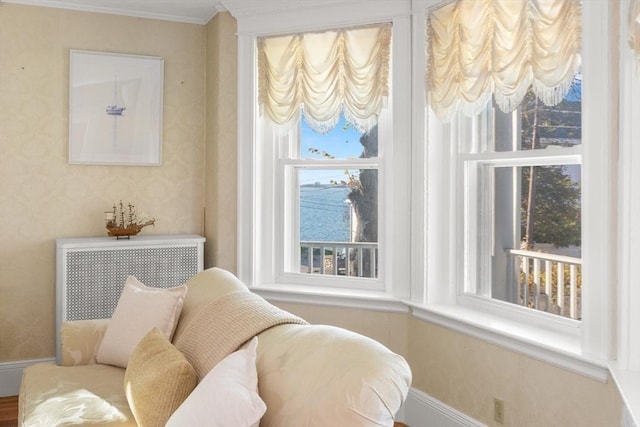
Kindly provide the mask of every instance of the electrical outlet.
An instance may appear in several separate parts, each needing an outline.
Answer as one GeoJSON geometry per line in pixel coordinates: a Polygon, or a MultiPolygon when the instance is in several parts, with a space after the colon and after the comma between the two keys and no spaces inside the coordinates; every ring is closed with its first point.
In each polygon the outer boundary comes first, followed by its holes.
{"type": "Polygon", "coordinates": [[[494,420],[499,423],[502,424],[504,423],[504,401],[494,397],[494,420]]]}

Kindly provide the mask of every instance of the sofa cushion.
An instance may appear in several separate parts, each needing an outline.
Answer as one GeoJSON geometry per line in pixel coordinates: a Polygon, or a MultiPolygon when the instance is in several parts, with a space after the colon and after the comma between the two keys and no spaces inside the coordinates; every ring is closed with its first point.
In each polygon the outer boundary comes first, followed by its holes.
{"type": "Polygon", "coordinates": [[[109,324],[110,319],[82,319],[84,320],[66,321],[61,323],[60,330],[61,344],[60,348],[61,356],[60,364],[64,366],[85,365],[96,363],[96,355],[109,324]]]}
{"type": "Polygon", "coordinates": [[[126,368],[130,356],[137,344],[152,328],[156,327],[170,340],[172,336],[182,309],[183,303],[187,290],[186,285],[168,289],[148,287],[132,276],[128,276],[124,288],[103,339],[98,350],[96,359],[100,363],[126,368]]]}
{"type": "Polygon", "coordinates": [[[42,363],[24,368],[20,394],[20,404],[19,425],[28,426],[45,426],[50,427],[91,424],[103,427],[130,427],[138,426],[131,412],[122,387],[125,370],[114,366],[96,364],[68,367],[42,363]]]}
{"type": "Polygon", "coordinates": [[[268,408],[260,423],[260,427],[325,427],[358,427],[392,426],[395,415],[405,399],[411,384],[411,372],[405,360],[374,340],[351,331],[332,326],[322,325],[305,326],[290,324],[269,329],[259,335],[260,345],[258,349],[257,363],[260,393],[268,408]]]}
{"type": "Polygon", "coordinates": [[[195,371],[185,358],[168,340],[160,330],[155,328],[139,342],[132,354],[124,378],[124,388],[128,402],[136,420],[141,427],[147,427],[164,426],[171,415],[183,402],[196,386],[197,378],[195,371]]]}
{"type": "Polygon", "coordinates": [[[257,426],[266,409],[265,404],[258,394],[258,380],[256,368],[256,350],[259,341],[255,336],[246,347],[231,354],[225,358],[212,369],[183,403],[170,418],[166,427],[190,427],[194,426],[209,427],[225,427],[229,426],[242,427],[257,426]]]}

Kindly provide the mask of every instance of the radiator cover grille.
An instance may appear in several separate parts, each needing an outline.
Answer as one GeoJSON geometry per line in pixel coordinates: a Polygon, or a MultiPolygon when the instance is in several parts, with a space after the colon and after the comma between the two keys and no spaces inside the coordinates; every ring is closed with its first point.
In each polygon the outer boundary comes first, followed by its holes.
{"type": "Polygon", "coordinates": [[[133,275],[147,286],[166,288],[179,286],[197,273],[198,259],[198,252],[196,247],[168,247],[152,248],[97,250],[68,252],[66,259],[66,307],[65,320],[76,320],[110,318],[114,311],[128,275],[133,275]]]}

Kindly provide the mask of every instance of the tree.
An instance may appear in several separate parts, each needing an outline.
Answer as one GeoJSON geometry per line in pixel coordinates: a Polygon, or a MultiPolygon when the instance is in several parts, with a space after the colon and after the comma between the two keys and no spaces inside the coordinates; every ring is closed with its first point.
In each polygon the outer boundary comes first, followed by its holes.
{"type": "Polygon", "coordinates": [[[521,201],[522,205],[522,231],[528,251],[534,249],[534,243],[551,243],[556,247],[581,246],[580,187],[565,171],[563,166],[537,166],[523,169],[521,201]],[[528,192],[532,170],[535,184],[534,209],[528,210],[530,197],[528,192]],[[533,234],[527,234],[527,226],[528,222],[536,225],[528,230],[533,234]],[[527,213],[531,214],[528,218],[527,213]]]}
{"type": "MultiPolygon", "coordinates": [[[[557,247],[564,247],[581,244],[581,219],[580,202],[581,194],[579,182],[574,181],[565,166],[555,165],[553,166],[533,166],[523,169],[521,195],[521,217],[523,245],[527,250],[533,250],[535,243],[550,243],[557,247]]],[[[569,146],[581,138],[581,102],[565,100],[553,107],[542,105],[530,89],[522,104],[521,149],[542,149],[551,145],[569,146]]]]}
{"type": "MultiPolygon", "coordinates": [[[[357,220],[354,242],[378,242],[378,179],[377,170],[371,169],[361,169],[359,172],[359,179],[350,186],[351,191],[348,194],[347,198],[351,201],[357,220]]],[[[365,158],[376,157],[378,154],[378,136],[377,125],[368,132],[362,135],[360,142],[363,147],[363,151],[360,157],[365,158]]],[[[361,277],[372,277],[371,270],[372,255],[370,251],[364,251],[363,253],[361,277]]],[[[358,264],[356,254],[352,253],[350,257],[351,267],[351,271],[357,271],[358,264]]],[[[373,275],[377,277],[377,270],[373,275]]]]}

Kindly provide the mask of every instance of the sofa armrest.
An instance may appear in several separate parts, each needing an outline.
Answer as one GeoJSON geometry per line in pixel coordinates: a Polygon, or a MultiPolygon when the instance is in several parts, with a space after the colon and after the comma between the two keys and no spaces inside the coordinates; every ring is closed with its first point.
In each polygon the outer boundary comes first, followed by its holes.
{"type": "Polygon", "coordinates": [[[61,326],[61,366],[68,366],[95,364],[97,351],[101,343],[110,319],[96,319],[92,320],[83,320],[63,322],[61,326]]]}
{"type": "Polygon", "coordinates": [[[267,410],[260,423],[261,427],[333,426],[340,427],[393,427],[394,418],[407,396],[411,383],[411,370],[405,360],[376,341],[356,333],[332,326],[287,324],[274,327],[258,335],[257,368],[260,395],[267,405],[267,410]]]}

